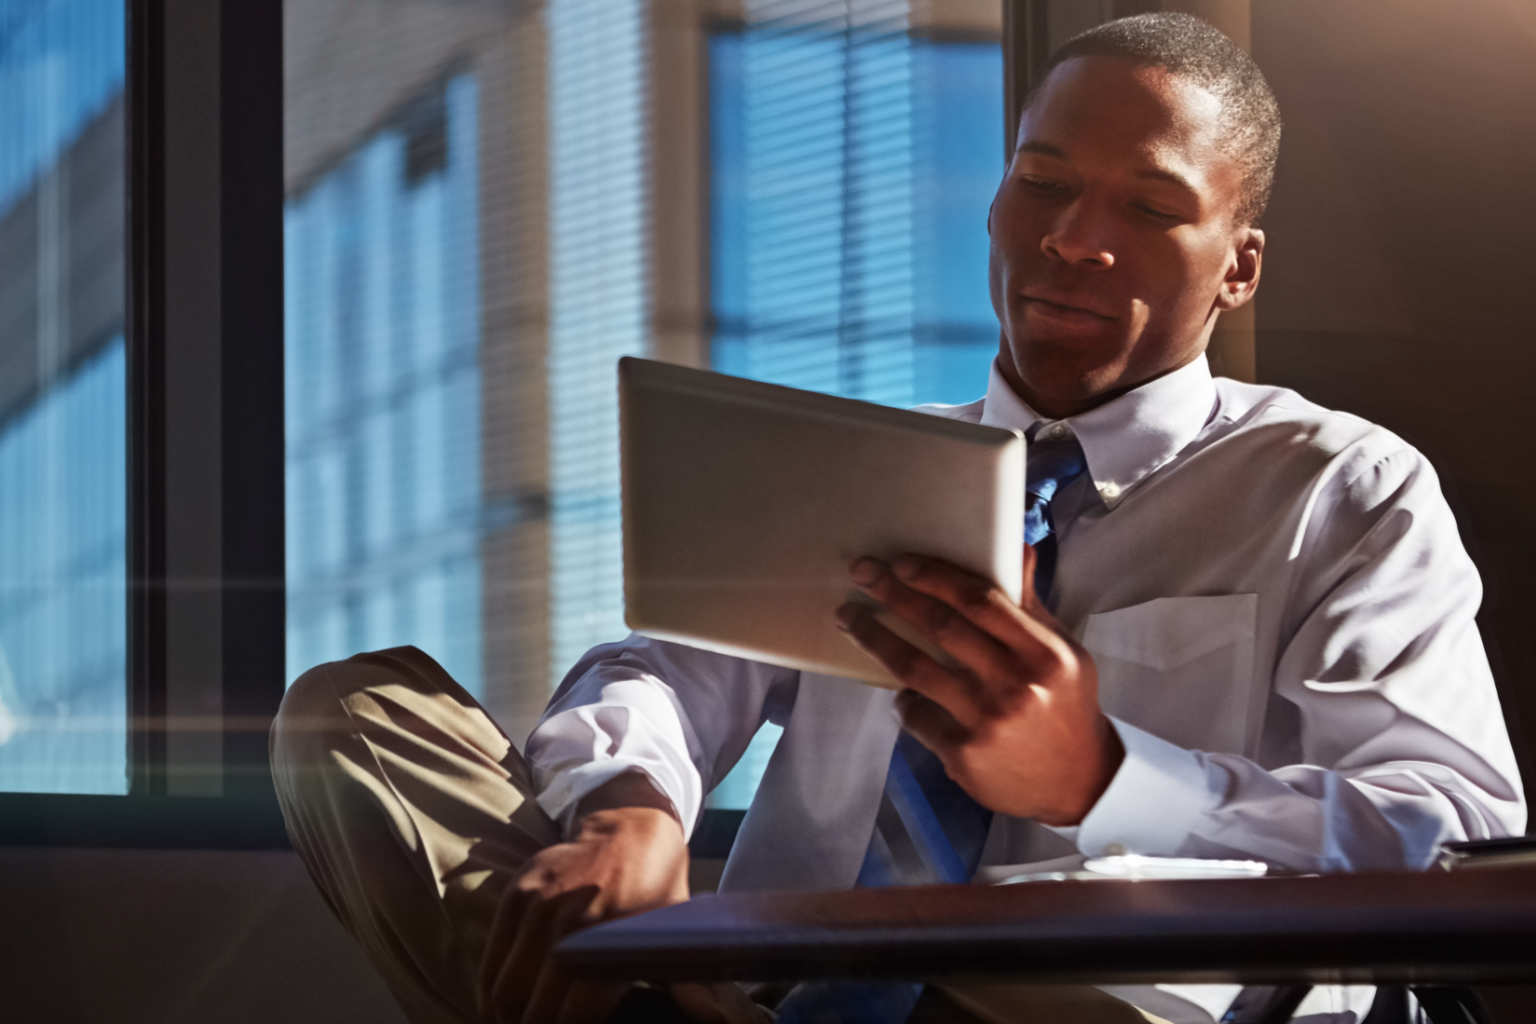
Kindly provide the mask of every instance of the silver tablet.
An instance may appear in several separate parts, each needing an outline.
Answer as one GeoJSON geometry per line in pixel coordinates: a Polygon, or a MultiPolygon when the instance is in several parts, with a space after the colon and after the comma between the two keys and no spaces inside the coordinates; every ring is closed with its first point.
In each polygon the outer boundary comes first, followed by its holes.
{"type": "MultiPolygon", "coordinates": [[[[894,687],[894,680],[836,629],[832,613],[856,592],[847,578],[848,564],[861,553],[889,559],[908,550],[941,557],[996,581],[1016,601],[1021,596],[1024,483],[1024,437],[1012,431],[627,356],[619,361],[625,602],[626,623],[644,634],[768,662],[894,687]]],[[[912,634],[882,615],[899,633],[912,634]]]]}

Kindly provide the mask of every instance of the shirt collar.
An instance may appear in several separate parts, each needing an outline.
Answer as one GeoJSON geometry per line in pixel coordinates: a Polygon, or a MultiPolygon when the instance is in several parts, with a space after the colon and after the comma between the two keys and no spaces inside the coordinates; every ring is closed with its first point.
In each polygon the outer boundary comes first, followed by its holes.
{"type": "Polygon", "coordinates": [[[1039,423],[1041,431],[1068,429],[1081,444],[1089,474],[1102,501],[1112,510],[1132,487],[1173,459],[1204,427],[1216,406],[1216,391],[1204,353],[1190,363],[1081,414],[1053,421],[1035,412],[1004,380],[994,359],[980,423],[1028,431],[1039,423]]]}

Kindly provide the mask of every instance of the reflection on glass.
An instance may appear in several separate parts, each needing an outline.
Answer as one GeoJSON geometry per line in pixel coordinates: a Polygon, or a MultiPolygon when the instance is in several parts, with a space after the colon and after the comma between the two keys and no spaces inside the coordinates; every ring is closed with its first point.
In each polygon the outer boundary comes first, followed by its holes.
{"type": "Polygon", "coordinates": [[[634,0],[557,0],[546,5],[474,5],[428,0],[348,0],[325,6],[285,4],[286,311],[289,679],[319,662],[374,648],[413,643],[434,657],[520,742],[564,669],[588,646],[622,633],[614,364],[619,354],[647,351],[646,75],[645,5],[634,0]]]}
{"type": "Polygon", "coordinates": [[[430,652],[473,693],[481,690],[479,630],[479,398],[476,215],[476,84],[471,74],[431,82],[388,112],[386,123],[360,138],[342,160],[288,196],[285,218],[288,663],[294,670],[354,652],[412,642],[430,652]]]}
{"type": "Polygon", "coordinates": [[[770,27],[715,34],[710,41],[712,363],[725,372],[900,406],[929,402],[967,402],[981,395],[998,331],[987,293],[987,209],[1001,173],[997,126],[1002,123],[1002,65],[998,44],[913,39],[900,32],[842,34],[770,27]]]}
{"type": "MultiPolygon", "coordinates": [[[[288,677],[316,663],[383,646],[414,643],[441,662],[520,744],[564,672],[588,646],[623,636],[615,361],[624,353],[660,355],[897,404],[973,399],[983,386],[996,335],[985,290],[985,213],[998,170],[1002,67],[998,45],[917,39],[902,24],[861,33],[723,31],[704,5],[678,5],[660,22],[648,0],[552,0],[539,4],[468,4],[444,0],[341,0],[285,4],[285,73],[288,677]],[[708,59],[708,74],[680,59],[681,52],[708,59]]],[[[756,752],[720,796],[726,807],[745,801],[762,763],[756,752]]]]}
{"type": "MultiPolygon", "coordinates": [[[[711,303],[716,327],[711,350],[713,367],[724,372],[899,406],[968,402],[983,394],[998,330],[987,296],[987,210],[1001,171],[997,127],[1002,124],[1002,66],[998,45],[912,38],[898,25],[820,32],[797,25],[770,24],[714,35],[710,42],[711,303]]],[[[711,807],[745,808],[782,730],[765,724],[733,771],[710,796],[711,807]]]]}
{"type": "Polygon", "coordinates": [[[126,677],[126,383],[123,342],[123,82],[125,55],[123,5],[79,0],[12,0],[0,4],[0,791],[119,794],[127,792],[126,677]]]}

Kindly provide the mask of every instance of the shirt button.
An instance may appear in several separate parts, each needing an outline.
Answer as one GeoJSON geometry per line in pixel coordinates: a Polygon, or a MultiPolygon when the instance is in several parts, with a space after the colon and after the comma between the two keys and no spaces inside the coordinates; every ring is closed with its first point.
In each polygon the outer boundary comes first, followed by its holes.
{"type": "Polygon", "coordinates": [[[1118,484],[1111,482],[1106,482],[1098,485],[1098,491],[1102,498],[1109,502],[1113,502],[1120,496],[1121,490],[1118,484]]]}
{"type": "Polygon", "coordinates": [[[1056,423],[1049,426],[1042,432],[1044,437],[1049,440],[1060,440],[1065,438],[1069,435],[1070,431],[1069,427],[1063,423],[1056,423]]]}

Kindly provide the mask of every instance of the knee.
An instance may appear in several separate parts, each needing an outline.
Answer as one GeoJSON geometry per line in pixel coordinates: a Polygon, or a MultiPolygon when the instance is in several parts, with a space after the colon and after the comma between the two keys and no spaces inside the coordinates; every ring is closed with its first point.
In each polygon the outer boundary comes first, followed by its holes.
{"type": "Polygon", "coordinates": [[[269,731],[269,753],[275,782],[281,795],[290,786],[299,765],[312,765],[324,758],[326,748],[334,744],[347,715],[334,677],[335,663],[325,663],[311,668],[298,677],[285,692],[269,731]]]}
{"type": "Polygon", "coordinates": [[[289,685],[280,703],[269,733],[269,751],[274,772],[280,775],[291,774],[295,766],[320,764],[356,727],[351,707],[372,688],[391,681],[381,676],[381,666],[376,664],[365,667],[355,658],[316,665],[303,673],[289,685]]]}
{"type": "Polygon", "coordinates": [[[281,701],[269,732],[269,751],[275,771],[296,765],[313,765],[324,761],[340,744],[380,715],[380,704],[398,705],[402,693],[425,694],[453,685],[431,659],[415,648],[402,647],[358,654],[347,659],[319,664],[302,673],[288,688],[281,701]]]}

